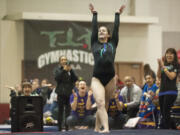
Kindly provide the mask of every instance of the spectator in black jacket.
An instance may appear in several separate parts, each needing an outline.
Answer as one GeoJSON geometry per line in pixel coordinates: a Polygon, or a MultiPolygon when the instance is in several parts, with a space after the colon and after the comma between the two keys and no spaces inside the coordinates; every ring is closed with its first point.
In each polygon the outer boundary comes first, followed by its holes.
{"type": "MultiPolygon", "coordinates": [[[[70,105],[69,101],[71,93],[72,93],[72,89],[74,88],[74,85],[78,78],[77,77],[74,72],[71,68],[68,62],[66,57],[65,56],[61,56],[59,59],[59,64],[57,68],[55,68],[54,73],[55,79],[57,83],[57,86],[55,92],[57,93],[58,97],[58,109],[59,107],[58,121],[59,131],[63,130],[62,129],[62,125],[64,109],[65,107],[65,119],[70,115],[71,108],[70,105]]],[[[65,120],[65,126],[66,130],[68,130],[68,127],[65,120]]]]}

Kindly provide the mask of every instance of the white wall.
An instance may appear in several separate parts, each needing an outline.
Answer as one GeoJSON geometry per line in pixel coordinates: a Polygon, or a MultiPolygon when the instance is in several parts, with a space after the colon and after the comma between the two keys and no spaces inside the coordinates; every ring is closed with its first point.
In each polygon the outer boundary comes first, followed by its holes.
{"type": "Polygon", "coordinates": [[[135,15],[138,16],[157,16],[159,19],[160,25],[162,25],[162,31],[180,31],[180,24],[179,26],[180,20],[180,0],[136,0],[135,5],[135,15]]]}
{"type": "Polygon", "coordinates": [[[162,55],[162,44],[161,37],[162,35],[161,26],[157,25],[147,25],[133,24],[135,25],[129,24],[122,24],[120,28],[120,35],[119,44],[117,49],[116,58],[115,60],[117,61],[132,62],[138,62],[149,63],[154,71],[158,70],[157,69],[157,58],[160,58],[162,55]]]}
{"type": "Polygon", "coordinates": [[[2,62],[3,58],[2,54],[3,48],[2,47],[3,39],[2,34],[3,36],[2,29],[2,22],[1,18],[6,14],[6,0],[0,0],[0,100],[3,95],[3,93],[1,89],[3,77],[2,74],[3,73],[2,70],[2,62]]]}
{"type": "Polygon", "coordinates": [[[137,16],[150,16],[151,14],[150,12],[151,8],[150,10],[151,6],[150,7],[151,3],[151,0],[135,0],[134,5],[135,3],[134,10],[134,15],[137,16]]]}
{"type": "Polygon", "coordinates": [[[1,42],[0,46],[1,50],[0,54],[1,54],[0,66],[1,68],[0,73],[1,71],[1,77],[0,82],[1,80],[0,91],[0,102],[9,102],[9,96],[10,90],[6,88],[5,89],[5,85],[15,86],[15,84],[20,84],[21,82],[21,62],[24,56],[23,55],[24,50],[23,49],[23,22],[5,21],[1,21],[1,42]]]}
{"type": "Polygon", "coordinates": [[[162,25],[163,29],[163,31],[180,31],[180,24],[179,26],[180,20],[180,0],[153,0],[154,3],[156,2],[157,4],[153,4],[152,2],[151,7],[151,9],[154,9],[152,10],[151,11],[151,15],[156,15],[158,16],[160,20],[160,24],[162,25]]]}
{"type": "Polygon", "coordinates": [[[127,9],[126,9],[124,14],[127,14],[131,0],[7,0],[7,5],[8,14],[20,12],[24,11],[31,12],[41,12],[60,13],[70,13],[77,14],[75,13],[82,14],[88,14],[90,13],[89,8],[89,3],[92,3],[97,11],[101,14],[111,14],[118,10],[122,4],[126,4],[127,5],[127,9]]]}
{"type": "Polygon", "coordinates": [[[0,20],[6,13],[6,9],[7,3],[6,5],[7,1],[5,0],[0,0],[0,20]]]}

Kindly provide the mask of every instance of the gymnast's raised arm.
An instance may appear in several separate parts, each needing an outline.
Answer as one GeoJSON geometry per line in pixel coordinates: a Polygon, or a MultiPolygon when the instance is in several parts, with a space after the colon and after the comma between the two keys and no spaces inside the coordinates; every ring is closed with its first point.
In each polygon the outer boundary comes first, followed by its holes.
{"type": "Polygon", "coordinates": [[[93,14],[92,23],[92,32],[91,41],[91,45],[95,44],[93,43],[97,41],[98,41],[98,30],[97,17],[97,13],[94,9],[94,6],[91,4],[89,4],[89,8],[92,14],[93,14]]]}

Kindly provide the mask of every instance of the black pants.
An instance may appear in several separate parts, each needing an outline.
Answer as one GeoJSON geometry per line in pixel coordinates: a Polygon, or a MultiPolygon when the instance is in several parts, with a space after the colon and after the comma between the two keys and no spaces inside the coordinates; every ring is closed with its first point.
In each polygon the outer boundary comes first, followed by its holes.
{"type": "Polygon", "coordinates": [[[139,110],[139,105],[135,106],[131,108],[130,108],[126,109],[128,108],[123,109],[123,113],[128,115],[126,116],[129,118],[131,118],[136,117],[139,110]]]}
{"type": "Polygon", "coordinates": [[[66,123],[66,119],[70,114],[71,109],[70,104],[70,100],[69,102],[70,96],[62,95],[58,95],[58,110],[59,108],[58,115],[58,122],[59,130],[60,132],[62,130],[62,126],[63,116],[65,116],[65,127],[67,131],[68,129],[68,127],[66,123]],[[64,113],[65,111],[65,115],[64,113]]]}
{"type": "Polygon", "coordinates": [[[92,115],[87,115],[87,116],[83,118],[79,118],[73,115],[70,115],[67,119],[67,123],[69,127],[73,127],[78,125],[85,126],[93,127],[95,124],[95,117],[92,115]]]}
{"type": "Polygon", "coordinates": [[[162,95],[164,96],[159,96],[159,101],[161,116],[162,118],[161,119],[160,128],[166,129],[170,129],[170,128],[174,129],[175,127],[175,122],[171,119],[170,114],[171,108],[173,105],[176,99],[177,95],[162,95]]]}

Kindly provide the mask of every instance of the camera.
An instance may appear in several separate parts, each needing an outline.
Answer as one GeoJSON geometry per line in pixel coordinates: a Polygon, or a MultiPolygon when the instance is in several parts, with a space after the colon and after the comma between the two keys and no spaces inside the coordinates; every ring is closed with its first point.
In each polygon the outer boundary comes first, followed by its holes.
{"type": "Polygon", "coordinates": [[[66,65],[67,64],[69,66],[71,64],[70,61],[67,61],[66,65]]]}

